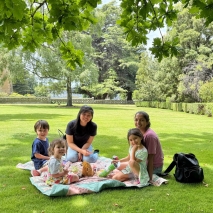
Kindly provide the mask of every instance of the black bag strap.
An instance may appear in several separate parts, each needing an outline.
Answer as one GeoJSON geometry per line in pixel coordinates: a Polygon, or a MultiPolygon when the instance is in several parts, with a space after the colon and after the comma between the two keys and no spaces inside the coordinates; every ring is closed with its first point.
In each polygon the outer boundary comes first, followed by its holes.
{"type": "Polygon", "coordinates": [[[166,174],[167,174],[176,166],[176,162],[173,160],[171,163],[163,173],[166,174]]]}
{"type": "Polygon", "coordinates": [[[179,154],[177,152],[175,155],[174,153],[173,160],[171,163],[163,173],[166,174],[168,174],[177,164],[179,154]]]}
{"type": "Polygon", "coordinates": [[[64,134],[59,128],[58,130],[59,136],[62,137],[64,136],[64,134]]]}
{"type": "Polygon", "coordinates": [[[66,140],[66,136],[59,128],[58,130],[59,136],[64,139],[66,140]]]}

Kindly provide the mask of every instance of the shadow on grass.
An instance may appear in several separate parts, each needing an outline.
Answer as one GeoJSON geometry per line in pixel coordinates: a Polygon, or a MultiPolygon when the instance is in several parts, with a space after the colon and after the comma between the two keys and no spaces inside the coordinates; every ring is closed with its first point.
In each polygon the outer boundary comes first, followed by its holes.
{"type": "MultiPolygon", "coordinates": [[[[182,134],[166,133],[160,134],[161,142],[164,153],[166,159],[163,170],[169,165],[172,160],[174,154],[180,152],[187,153],[191,153],[195,154],[201,165],[203,167],[205,172],[212,169],[209,159],[212,151],[212,134],[205,132],[199,132],[199,135],[190,133],[186,134],[182,134]]],[[[36,136],[35,134],[23,133],[13,134],[9,137],[11,141],[2,142],[1,145],[3,148],[1,151],[1,162],[7,162],[9,166],[14,166],[20,163],[24,163],[30,161],[31,153],[32,142],[36,136]],[[17,142],[15,144],[13,141],[14,138],[17,142]]],[[[112,158],[113,155],[117,155],[120,159],[128,155],[128,143],[125,137],[122,139],[116,136],[102,135],[97,135],[93,144],[93,149],[100,149],[100,155],[105,157],[112,158]]],[[[52,139],[61,137],[57,132],[53,134],[49,134],[48,138],[51,138],[50,143],[52,139]]]]}
{"type": "MultiPolygon", "coordinates": [[[[172,134],[166,133],[160,134],[161,143],[164,153],[171,155],[171,151],[175,151],[174,154],[177,152],[187,152],[185,153],[194,152],[199,152],[206,149],[206,144],[212,145],[212,134],[207,132],[200,132],[199,135],[195,134],[185,134],[177,133],[179,134],[170,133],[172,134]]],[[[116,136],[102,135],[97,135],[93,144],[94,149],[100,149],[100,156],[112,157],[112,155],[125,156],[128,152],[128,142],[126,138],[121,139],[116,136]]],[[[9,137],[21,142],[15,144],[14,145],[12,141],[4,144],[1,143],[2,146],[6,146],[10,144],[13,146],[19,146],[25,148],[25,146],[29,146],[30,151],[31,147],[33,141],[36,136],[35,134],[31,134],[23,132],[24,133],[19,133],[13,134],[9,137]]],[[[60,136],[57,131],[53,134],[49,134],[47,138],[59,138],[60,136]]],[[[3,150],[2,156],[4,156],[4,152],[8,152],[3,150]]]]}
{"type": "Polygon", "coordinates": [[[169,152],[173,151],[177,152],[194,153],[199,153],[203,151],[208,151],[213,142],[213,134],[212,134],[208,132],[199,132],[199,136],[198,134],[193,134],[189,133],[185,134],[179,133],[174,134],[173,132],[172,134],[166,133],[160,134],[161,141],[162,145],[164,151],[169,152]]]}
{"type": "MultiPolygon", "coordinates": [[[[55,114],[47,114],[46,112],[42,113],[43,112],[39,113],[32,113],[28,114],[24,112],[22,113],[24,114],[5,114],[0,116],[1,121],[16,120],[22,120],[26,121],[33,120],[35,121],[39,119],[37,118],[45,118],[46,120],[48,119],[52,119],[58,117],[63,117],[63,115],[54,113],[55,114]]],[[[64,115],[65,117],[68,115],[64,115]]]]}

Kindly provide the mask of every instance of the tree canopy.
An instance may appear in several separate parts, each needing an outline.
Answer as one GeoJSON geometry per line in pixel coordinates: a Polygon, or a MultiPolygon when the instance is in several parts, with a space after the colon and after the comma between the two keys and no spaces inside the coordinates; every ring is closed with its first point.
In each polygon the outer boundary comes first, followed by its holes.
{"type": "MultiPolygon", "coordinates": [[[[121,0],[120,6],[116,7],[113,3],[96,8],[101,1],[94,0],[6,0],[0,2],[0,48],[5,47],[11,49],[21,47],[25,50],[29,50],[37,56],[39,48],[44,47],[44,52],[58,42],[60,51],[53,52],[60,57],[61,63],[57,66],[60,61],[51,56],[45,55],[47,71],[43,77],[50,76],[61,76],[62,71],[61,66],[65,67],[62,77],[66,76],[66,81],[69,86],[72,80],[78,79],[79,88],[88,95],[104,97],[112,97],[118,92],[126,92],[129,100],[135,87],[134,81],[137,72],[136,90],[143,94],[143,99],[158,99],[163,100],[174,95],[176,101],[195,101],[206,100],[206,92],[209,87],[206,83],[211,82],[213,62],[212,47],[213,17],[212,13],[213,3],[209,0],[177,0],[173,1],[153,0],[121,0]],[[160,31],[161,38],[155,38],[150,49],[152,53],[161,63],[157,64],[157,61],[145,54],[140,54],[144,51],[143,44],[147,44],[149,31],[160,31]],[[160,30],[167,25],[167,34],[163,35],[160,30]],[[106,92],[98,88],[106,87],[111,88],[106,92]],[[71,30],[71,37],[64,36],[71,30]],[[198,93],[201,86],[205,92],[198,93]],[[174,56],[171,60],[163,56],[174,56]],[[54,67],[47,65],[50,61],[54,67]],[[143,82],[143,88],[138,88],[143,82]],[[151,91],[149,85],[153,85],[151,91]]],[[[19,70],[25,71],[20,63],[19,70]]],[[[0,67],[6,63],[2,60],[0,67]]],[[[64,85],[63,78],[60,83],[64,85]]]]}
{"type": "MultiPolygon", "coordinates": [[[[88,28],[90,23],[94,23],[97,21],[91,11],[102,1],[98,0],[36,0],[7,0],[3,1],[0,1],[0,43],[2,43],[9,49],[13,49],[21,45],[26,50],[34,51],[45,43],[51,43],[60,37],[63,31],[82,31],[88,28]]],[[[76,51],[71,43],[62,41],[61,44],[61,51],[65,60],[67,61],[67,65],[72,69],[76,68],[76,64],[82,66],[82,56],[76,51]]]]}
{"type": "Polygon", "coordinates": [[[177,2],[183,4],[183,8],[189,8],[189,12],[197,18],[201,18],[205,19],[205,26],[209,25],[213,20],[213,2],[210,0],[152,0],[122,0],[121,3],[122,12],[120,20],[118,22],[124,29],[124,31],[127,37],[127,40],[131,42],[133,46],[140,44],[147,44],[148,37],[147,36],[150,31],[159,30],[161,34],[161,38],[154,38],[153,45],[150,49],[153,55],[161,61],[164,56],[171,56],[179,54],[180,49],[178,45],[179,43],[179,38],[174,38],[171,40],[164,40],[164,36],[161,32],[161,28],[168,27],[172,26],[172,23],[177,20],[177,15],[179,11],[176,6],[177,2]]]}
{"type": "MultiPolygon", "coordinates": [[[[21,45],[25,49],[33,51],[44,43],[50,43],[61,35],[61,31],[83,31],[88,28],[91,23],[93,24],[97,21],[94,15],[93,10],[102,2],[99,0],[38,0],[6,0],[0,2],[0,42],[10,49],[14,48],[21,45]]],[[[120,6],[122,10],[118,24],[123,27],[126,38],[134,46],[141,44],[147,44],[148,37],[147,36],[150,31],[160,30],[161,38],[155,38],[152,46],[150,49],[153,55],[160,60],[165,56],[173,55],[177,55],[180,49],[178,48],[179,39],[175,38],[169,41],[165,41],[160,29],[166,26],[170,27],[177,18],[178,10],[174,7],[178,2],[182,3],[184,8],[189,8],[189,12],[199,18],[204,18],[206,26],[210,24],[213,20],[212,10],[213,6],[213,2],[209,0],[150,0],[121,0],[120,6]]],[[[80,65],[82,64],[81,58],[70,43],[68,44],[62,42],[61,50],[67,63],[71,68],[75,68],[75,64],[80,65]]]]}

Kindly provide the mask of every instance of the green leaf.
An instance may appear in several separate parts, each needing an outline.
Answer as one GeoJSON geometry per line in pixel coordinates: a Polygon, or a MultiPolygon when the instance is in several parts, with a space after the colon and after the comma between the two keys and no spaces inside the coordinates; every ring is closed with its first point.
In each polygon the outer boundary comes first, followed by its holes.
{"type": "Polygon", "coordinates": [[[13,8],[12,10],[14,18],[18,20],[22,20],[25,15],[26,14],[28,9],[27,10],[27,6],[25,2],[23,1],[21,1],[17,2],[17,0],[13,0],[13,8]]]}
{"type": "Polygon", "coordinates": [[[151,0],[151,3],[154,4],[158,4],[162,2],[162,0],[151,0]]]}
{"type": "Polygon", "coordinates": [[[161,44],[162,43],[160,38],[154,38],[153,43],[154,46],[160,46],[161,44]]]}

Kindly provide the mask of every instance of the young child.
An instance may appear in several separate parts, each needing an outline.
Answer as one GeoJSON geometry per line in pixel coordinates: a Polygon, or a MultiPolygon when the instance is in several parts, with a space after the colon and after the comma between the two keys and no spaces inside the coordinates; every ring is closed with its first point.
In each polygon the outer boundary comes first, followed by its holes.
{"type": "Polygon", "coordinates": [[[111,161],[114,163],[120,161],[120,165],[117,169],[119,170],[112,176],[112,179],[115,179],[120,181],[124,181],[129,179],[134,176],[138,179],[138,184],[143,185],[148,185],[149,177],[147,170],[146,162],[147,158],[148,155],[147,150],[143,145],[143,137],[139,129],[137,128],[133,128],[128,131],[127,137],[129,144],[129,153],[126,157],[119,160],[115,160],[111,161]]]}
{"type": "Polygon", "coordinates": [[[39,172],[39,168],[40,169],[46,165],[48,160],[49,160],[48,152],[49,142],[47,137],[49,130],[49,125],[47,121],[43,120],[39,120],[35,123],[34,128],[34,129],[37,135],[37,138],[33,141],[32,148],[31,160],[33,161],[35,169],[31,171],[32,176],[37,176],[39,172]]]}
{"type": "Polygon", "coordinates": [[[79,179],[78,175],[74,174],[75,173],[69,174],[68,173],[69,171],[63,166],[63,162],[62,157],[66,153],[67,149],[67,144],[65,140],[63,139],[56,139],[52,141],[49,148],[49,155],[51,156],[49,161],[48,164],[48,173],[46,182],[48,185],[59,184],[70,184],[70,183],[79,181],[79,179]]]}

